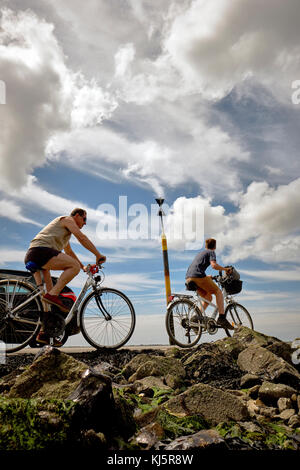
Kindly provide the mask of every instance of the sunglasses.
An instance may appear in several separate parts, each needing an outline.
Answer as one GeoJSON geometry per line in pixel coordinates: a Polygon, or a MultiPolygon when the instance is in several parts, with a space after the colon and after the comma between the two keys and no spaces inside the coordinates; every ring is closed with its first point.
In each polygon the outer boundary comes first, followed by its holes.
{"type": "Polygon", "coordinates": [[[86,222],[87,218],[86,216],[81,216],[84,222],[86,222]]]}

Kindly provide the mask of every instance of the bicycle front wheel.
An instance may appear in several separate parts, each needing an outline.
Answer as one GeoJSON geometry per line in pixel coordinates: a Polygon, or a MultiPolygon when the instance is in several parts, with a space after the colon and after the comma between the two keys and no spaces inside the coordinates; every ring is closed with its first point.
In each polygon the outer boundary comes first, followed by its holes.
{"type": "Polygon", "coordinates": [[[136,321],[134,308],[130,300],[121,292],[115,289],[107,288],[103,288],[98,291],[92,292],[87,296],[82,305],[80,315],[81,330],[84,337],[92,346],[98,349],[104,348],[109,349],[116,349],[126,344],[132,335],[134,330],[136,321]]]}
{"type": "Polygon", "coordinates": [[[28,345],[38,332],[41,325],[40,316],[42,312],[42,305],[38,296],[26,303],[34,293],[35,289],[30,283],[21,280],[13,279],[5,279],[0,282],[0,351],[9,353],[18,351],[28,345]]]}
{"type": "MultiPolygon", "coordinates": [[[[233,303],[228,305],[225,311],[225,314],[227,319],[233,326],[237,327],[242,325],[252,329],[254,328],[252,319],[247,309],[240,304],[236,303],[233,303]]],[[[228,337],[232,336],[232,335],[234,331],[232,330],[225,330],[228,337]]]]}
{"type": "Polygon", "coordinates": [[[166,317],[166,327],[169,337],[174,343],[183,348],[187,348],[192,347],[197,344],[202,334],[201,317],[201,313],[198,307],[189,299],[180,299],[172,302],[168,307],[166,317]]]}

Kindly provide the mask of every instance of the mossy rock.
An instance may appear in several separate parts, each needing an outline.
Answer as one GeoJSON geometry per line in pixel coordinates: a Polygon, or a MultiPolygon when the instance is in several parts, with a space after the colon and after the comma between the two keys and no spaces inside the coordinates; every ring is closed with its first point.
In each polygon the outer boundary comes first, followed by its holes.
{"type": "Polygon", "coordinates": [[[246,347],[250,346],[257,346],[266,347],[275,343],[281,342],[278,338],[272,337],[251,329],[247,327],[242,326],[234,330],[233,339],[236,340],[246,347]]]}
{"type": "Polygon", "coordinates": [[[40,352],[39,356],[22,374],[18,376],[8,392],[7,397],[14,398],[47,398],[66,399],[70,394],[80,383],[83,373],[89,368],[86,364],[75,359],[57,349],[49,347],[40,352]]]}
{"type": "Polygon", "coordinates": [[[229,393],[205,384],[200,383],[189,388],[184,392],[172,398],[161,406],[169,413],[179,417],[184,417],[196,414],[201,414],[203,418],[213,425],[223,421],[232,420],[241,421],[249,417],[247,408],[244,404],[241,399],[229,393]]]}
{"type": "Polygon", "coordinates": [[[61,400],[29,399],[11,399],[1,397],[0,402],[0,450],[34,450],[56,448],[64,447],[72,442],[74,438],[72,430],[72,424],[70,420],[70,411],[75,405],[74,403],[61,400]]]}
{"type": "Polygon", "coordinates": [[[179,417],[169,413],[165,409],[161,409],[158,413],[156,417],[156,422],[160,424],[165,433],[165,437],[173,439],[183,436],[193,434],[203,429],[208,429],[209,425],[202,415],[197,414],[190,416],[179,417]]]}
{"type": "Polygon", "coordinates": [[[173,388],[180,386],[186,374],[185,370],[179,359],[168,357],[149,355],[141,355],[134,358],[126,367],[123,372],[126,378],[128,376],[128,382],[132,383],[140,379],[151,376],[160,377],[164,377],[166,384],[173,388]]]}
{"type": "Polygon", "coordinates": [[[259,425],[252,424],[253,430],[250,425],[248,429],[242,424],[232,421],[219,423],[215,428],[224,439],[238,438],[254,449],[261,450],[265,449],[266,450],[299,450],[299,440],[295,438],[292,431],[287,429],[287,427],[281,424],[276,424],[266,420],[259,423],[259,425]]]}

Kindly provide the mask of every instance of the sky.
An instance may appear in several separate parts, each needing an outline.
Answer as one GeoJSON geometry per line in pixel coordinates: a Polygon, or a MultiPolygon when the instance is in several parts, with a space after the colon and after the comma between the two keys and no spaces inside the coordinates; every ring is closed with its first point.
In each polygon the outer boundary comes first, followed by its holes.
{"type": "MultiPolygon", "coordinates": [[[[300,166],[299,159],[300,137],[300,45],[299,36],[300,4],[297,0],[126,0],[40,0],[0,0],[0,269],[24,269],[23,259],[30,241],[41,228],[57,216],[68,214],[77,206],[87,209],[88,222],[84,232],[107,258],[104,284],[124,291],[134,303],[138,323],[130,344],[168,344],[164,321],[166,306],[159,220],[155,198],[163,197],[172,292],[184,292],[185,273],[197,252],[203,248],[205,238],[212,237],[217,240],[217,261],[224,265],[234,265],[243,279],[243,292],[236,297],[252,314],[255,329],[287,341],[300,337],[300,241],[299,218],[300,166]]],[[[72,238],[71,245],[83,263],[94,262],[94,256],[72,238]]],[[[69,285],[77,294],[86,277],[82,271],[69,285]]],[[[77,344],[81,336],[74,336],[67,344],[77,344]]],[[[207,274],[217,274],[209,267],[207,274]]],[[[203,340],[216,340],[215,335],[203,340]]]]}

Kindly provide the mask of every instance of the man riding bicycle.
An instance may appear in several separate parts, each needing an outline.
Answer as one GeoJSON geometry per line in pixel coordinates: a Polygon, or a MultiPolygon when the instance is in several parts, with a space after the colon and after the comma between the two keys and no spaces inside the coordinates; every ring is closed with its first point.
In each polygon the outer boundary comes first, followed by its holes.
{"type": "MultiPolygon", "coordinates": [[[[28,250],[25,256],[25,264],[31,261],[35,265],[37,270],[42,270],[46,286],[47,292],[43,297],[43,301],[58,307],[64,312],[69,312],[58,295],[62,290],[84,267],[71,248],[69,241],[72,233],[84,247],[96,256],[96,264],[105,262],[106,257],[100,253],[86,235],[81,232],[82,227],[86,225],[87,215],[86,210],[79,208],[75,208],[69,216],[61,216],[56,218],[40,231],[31,242],[28,250]],[[56,270],[63,271],[55,285],[53,285],[50,270],[56,270]]],[[[36,340],[47,344],[49,339],[45,333],[41,331],[36,340]]],[[[37,285],[41,285],[42,281],[40,272],[36,271],[34,277],[37,285]]]]}
{"type": "MultiPolygon", "coordinates": [[[[210,265],[214,270],[223,271],[230,274],[231,268],[221,267],[216,261],[216,256],[215,252],[216,248],[216,241],[217,240],[210,238],[205,241],[205,247],[206,249],[198,253],[189,267],[186,274],[186,282],[187,286],[192,281],[197,287],[197,291],[201,297],[203,297],[210,302],[212,301],[212,294],[216,295],[216,302],[219,314],[217,322],[218,326],[227,329],[233,330],[234,328],[227,320],[224,313],[224,301],[222,292],[219,288],[213,281],[211,277],[206,275],[206,270],[210,265]]],[[[204,302],[204,311],[209,304],[204,302]]]]}

